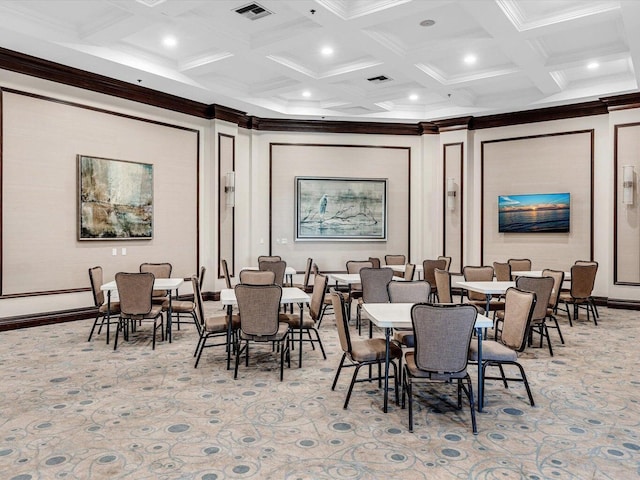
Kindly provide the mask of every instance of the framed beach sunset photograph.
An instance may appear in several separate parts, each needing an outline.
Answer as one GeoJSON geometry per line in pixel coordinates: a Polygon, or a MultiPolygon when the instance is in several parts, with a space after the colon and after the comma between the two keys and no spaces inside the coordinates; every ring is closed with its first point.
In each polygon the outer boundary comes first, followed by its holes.
{"type": "Polygon", "coordinates": [[[506,195],[498,196],[499,233],[532,233],[545,232],[568,233],[570,229],[570,193],[550,193],[546,194],[506,195]]]}

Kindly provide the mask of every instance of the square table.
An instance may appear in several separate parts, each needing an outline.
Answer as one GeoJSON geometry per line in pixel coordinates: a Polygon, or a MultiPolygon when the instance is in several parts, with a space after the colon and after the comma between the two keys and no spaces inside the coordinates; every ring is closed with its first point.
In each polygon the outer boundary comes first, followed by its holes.
{"type": "MultiPolygon", "coordinates": [[[[385,360],[384,405],[383,410],[386,414],[388,405],[388,387],[389,353],[390,336],[393,328],[412,328],[411,311],[414,303],[363,303],[363,309],[368,315],[370,320],[377,326],[385,329],[385,339],[386,343],[385,360]]],[[[475,328],[477,333],[478,349],[478,399],[477,403],[478,407],[478,411],[482,411],[483,406],[482,397],[482,330],[493,325],[493,321],[484,315],[478,314],[476,319],[475,328]]]]}
{"type": "MultiPolygon", "coordinates": [[[[170,344],[172,341],[171,329],[172,321],[172,297],[171,292],[175,290],[177,292],[179,288],[184,282],[184,278],[154,278],[153,290],[166,290],[170,291],[169,298],[169,308],[167,312],[167,318],[166,333],[170,344]]],[[[114,280],[105,284],[101,285],[100,289],[107,292],[107,313],[109,319],[110,317],[110,310],[111,292],[117,292],[117,286],[115,280],[114,280]]],[[[109,326],[110,322],[107,322],[107,338],[106,343],[109,344],[109,326]]]]}
{"type": "MultiPolygon", "coordinates": [[[[300,308],[300,317],[302,325],[303,312],[305,303],[309,303],[311,299],[310,295],[296,287],[282,287],[282,291],[281,304],[299,304],[300,308]]],[[[237,301],[234,289],[221,289],[220,298],[222,305],[227,307],[227,313],[229,317],[228,326],[228,338],[231,339],[231,331],[232,323],[231,318],[233,306],[237,306],[237,301]]],[[[303,329],[300,327],[299,350],[299,369],[302,365],[302,359],[303,329]]],[[[228,350],[227,369],[230,369],[230,347],[228,350]]]]}
{"type": "Polygon", "coordinates": [[[504,295],[507,289],[516,286],[515,281],[457,281],[454,285],[462,289],[484,294],[486,297],[486,304],[485,313],[489,313],[490,302],[492,295],[504,295]]]}

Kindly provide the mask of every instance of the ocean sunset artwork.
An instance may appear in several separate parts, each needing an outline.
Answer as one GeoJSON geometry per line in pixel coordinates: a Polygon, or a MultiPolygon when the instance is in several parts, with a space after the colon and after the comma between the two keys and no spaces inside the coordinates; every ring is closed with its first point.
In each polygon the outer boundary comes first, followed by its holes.
{"type": "Polygon", "coordinates": [[[553,193],[549,194],[507,195],[498,197],[499,232],[504,233],[526,233],[551,232],[566,233],[570,231],[570,193],[553,193]]]}

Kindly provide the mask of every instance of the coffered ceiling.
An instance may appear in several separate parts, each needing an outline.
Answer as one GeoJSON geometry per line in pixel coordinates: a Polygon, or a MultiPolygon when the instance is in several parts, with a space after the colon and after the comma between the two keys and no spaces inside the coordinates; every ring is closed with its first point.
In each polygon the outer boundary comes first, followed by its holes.
{"type": "Polygon", "coordinates": [[[590,101],[602,97],[638,91],[640,71],[640,0],[259,0],[255,2],[235,0],[0,0],[0,47],[19,52],[207,104],[222,105],[264,118],[336,119],[366,121],[424,121],[525,110],[590,101]]]}

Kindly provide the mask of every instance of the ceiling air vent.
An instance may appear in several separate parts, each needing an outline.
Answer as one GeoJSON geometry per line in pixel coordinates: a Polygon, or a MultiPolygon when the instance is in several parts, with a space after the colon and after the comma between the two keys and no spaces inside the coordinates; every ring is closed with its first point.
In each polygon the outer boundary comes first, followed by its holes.
{"type": "Polygon", "coordinates": [[[392,79],[384,75],[380,75],[380,76],[373,77],[366,79],[370,82],[378,84],[379,83],[383,83],[387,82],[392,81],[392,79]]]}
{"type": "Polygon", "coordinates": [[[256,3],[251,3],[246,5],[235,10],[235,12],[251,20],[257,20],[272,14],[272,12],[266,9],[260,5],[256,3]]]}

